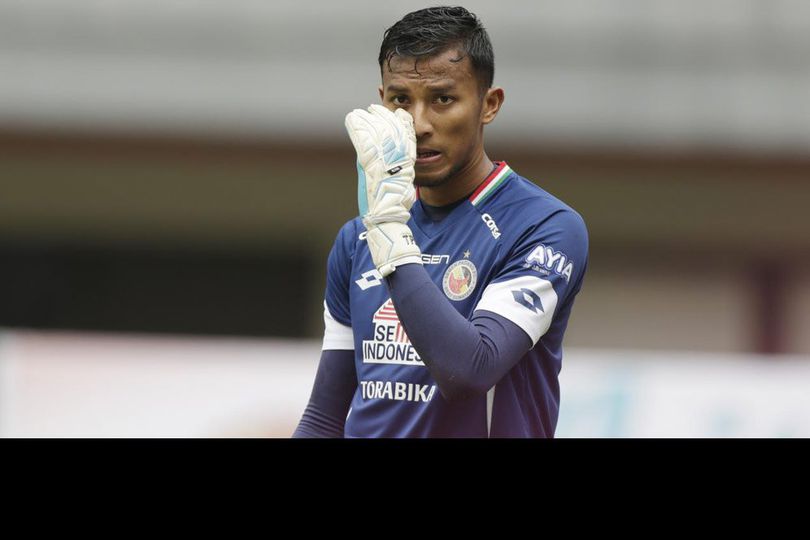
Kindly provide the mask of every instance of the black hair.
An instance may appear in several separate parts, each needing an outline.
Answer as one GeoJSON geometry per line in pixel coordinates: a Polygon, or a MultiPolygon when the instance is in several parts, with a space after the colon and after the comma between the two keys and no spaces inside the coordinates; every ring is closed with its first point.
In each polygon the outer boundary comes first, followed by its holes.
{"type": "Polygon", "coordinates": [[[385,63],[390,70],[391,59],[395,56],[411,57],[416,59],[433,56],[441,53],[452,47],[459,47],[462,56],[452,61],[459,61],[468,56],[482,92],[491,87],[494,79],[494,53],[488,34],[478,18],[463,7],[438,6],[420,10],[409,13],[385,31],[378,58],[381,71],[385,63]]]}

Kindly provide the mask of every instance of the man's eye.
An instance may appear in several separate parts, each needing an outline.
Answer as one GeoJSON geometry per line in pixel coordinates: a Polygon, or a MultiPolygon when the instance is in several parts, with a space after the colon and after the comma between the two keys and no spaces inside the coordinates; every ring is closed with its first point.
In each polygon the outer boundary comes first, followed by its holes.
{"type": "Polygon", "coordinates": [[[405,104],[406,98],[405,96],[401,95],[395,95],[391,100],[394,104],[401,105],[405,104]]]}
{"type": "Polygon", "coordinates": [[[450,96],[444,95],[437,97],[439,103],[446,105],[452,103],[454,100],[454,98],[450,96]]]}

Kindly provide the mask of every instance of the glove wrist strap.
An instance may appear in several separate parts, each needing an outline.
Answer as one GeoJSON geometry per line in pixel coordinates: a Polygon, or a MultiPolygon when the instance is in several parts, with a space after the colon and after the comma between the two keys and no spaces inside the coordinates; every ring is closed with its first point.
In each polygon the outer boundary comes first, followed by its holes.
{"type": "Polygon", "coordinates": [[[397,266],[414,263],[422,265],[421,252],[414,240],[412,232],[406,224],[395,222],[375,224],[363,220],[367,227],[367,243],[374,263],[380,273],[384,277],[394,272],[397,266]]]}

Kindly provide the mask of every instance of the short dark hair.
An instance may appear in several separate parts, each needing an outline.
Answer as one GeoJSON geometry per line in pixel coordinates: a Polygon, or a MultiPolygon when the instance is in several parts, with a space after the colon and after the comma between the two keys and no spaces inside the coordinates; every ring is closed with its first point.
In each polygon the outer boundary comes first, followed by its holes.
{"type": "Polygon", "coordinates": [[[391,59],[395,56],[411,57],[415,59],[437,55],[452,47],[458,47],[462,55],[455,61],[459,61],[468,56],[482,92],[491,87],[494,79],[494,53],[488,34],[476,15],[461,7],[438,6],[420,10],[409,13],[385,31],[378,59],[381,71],[385,63],[390,70],[391,59]]]}

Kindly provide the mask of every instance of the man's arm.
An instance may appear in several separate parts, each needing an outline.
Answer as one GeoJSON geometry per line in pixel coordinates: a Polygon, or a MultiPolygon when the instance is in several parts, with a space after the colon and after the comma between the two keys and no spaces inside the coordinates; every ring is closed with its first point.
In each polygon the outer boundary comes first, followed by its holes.
{"type": "Polygon", "coordinates": [[[466,320],[432,281],[426,271],[418,265],[407,264],[399,267],[386,280],[397,313],[412,343],[430,370],[443,394],[450,397],[484,393],[509,371],[541,338],[551,326],[559,307],[569,304],[580,288],[587,263],[587,230],[581,217],[573,211],[557,211],[525,233],[513,248],[501,270],[485,288],[470,321],[466,320]]]}
{"type": "Polygon", "coordinates": [[[455,309],[432,281],[424,268],[416,264],[407,264],[398,267],[386,280],[393,304],[409,338],[430,371],[445,399],[456,400],[484,394],[514,366],[533,345],[529,335],[513,322],[495,313],[477,310],[469,321],[455,309]]]}
{"type": "Polygon", "coordinates": [[[352,398],[357,386],[357,380],[354,359],[354,339],[351,324],[350,303],[348,285],[354,239],[358,236],[353,222],[349,221],[341,229],[330,252],[327,263],[327,274],[324,304],[324,333],[321,358],[309,402],[292,437],[343,437],[345,422],[352,398]]]}
{"type": "Polygon", "coordinates": [[[342,438],[344,434],[344,424],[357,384],[353,350],[323,350],[309,402],[295,431],[292,438],[342,438]]]}

